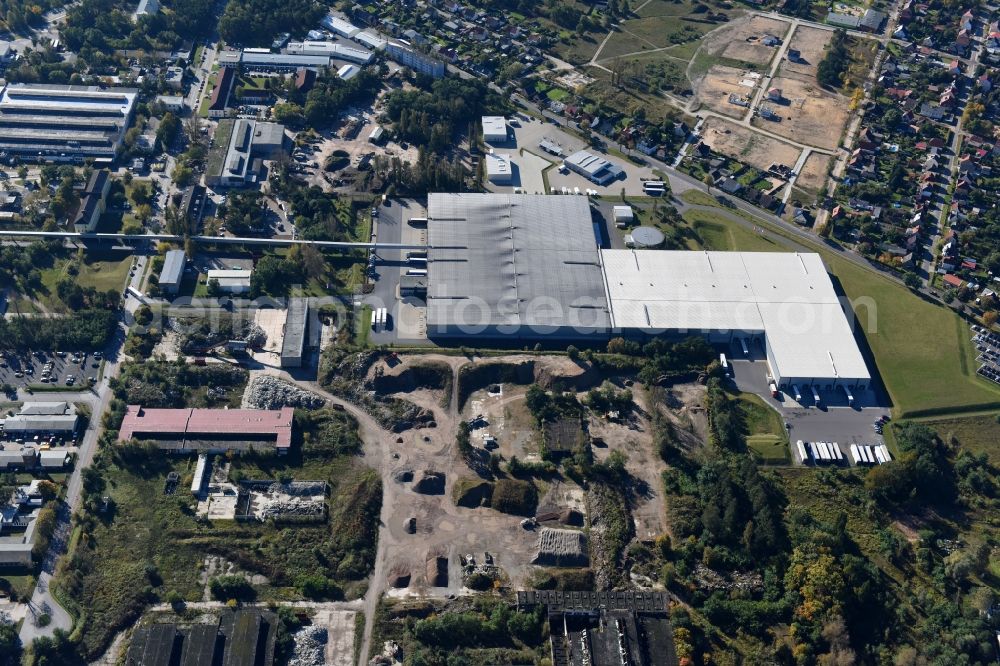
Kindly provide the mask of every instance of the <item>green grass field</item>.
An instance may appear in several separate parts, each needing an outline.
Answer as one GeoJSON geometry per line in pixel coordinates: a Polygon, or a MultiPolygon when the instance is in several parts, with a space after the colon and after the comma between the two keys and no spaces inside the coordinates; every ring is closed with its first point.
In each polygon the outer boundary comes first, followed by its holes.
{"type": "MultiPolygon", "coordinates": [[[[658,49],[696,41],[708,32],[724,24],[706,21],[706,6],[698,2],[685,0],[677,2],[669,2],[661,0],[654,0],[644,5],[636,18],[625,20],[620,23],[621,29],[615,32],[602,51],[600,56],[601,60],[624,54],[650,49],[658,49]]],[[[729,16],[734,16],[738,12],[732,12],[729,16]]]]}
{"type": "Polygon", "coordinates": [[[784,247],[769,237],[754,233],[716,213],[712,211],[690,210],[684,213],[683,217],[700,237],[702,242],[692,249],[702,249],[724,251],[784,251],[784,247]]]}
{"type": "Polygon", "coordinates": [[[1000,389],[975,376],[974,349],[970,342],[971,334],[967,323],[950,310],[923,300],[901,285],[825,251],[824,259],[850,299],[860,327],[864,332],[897,413],[901,415],[915,415],[928,410],[972,411],[1000,404],[1000,389]]]}
{"type": "Polygon", "coordinates": [[[957,440],[962,448],[976,454],[986,453],[994,465],[1000,464],[1000,424],[995,413],[957,418],[937,419],[929,419],[923,422],[928,426],[932,428],[943,438],[947,440],[953,437],[957,440]]]}
{"type": "Polygon", "coordinates": [[[741,402],[748,433],[747,440],[747,447],[766,464],[786,464],[790,463],[787,432],[781,416],[758,396],[750,393],[741,393],[739,397],[741,402]]]}
{"type": "MultiPolygon", "coordinates": [[[[83,288],[92,287],[100,292],[123,289],[132,262],[129,256],[122,259],[92,260],[86,257],[79,267],[79,273],[72,279],[83,288]]],[[[41,270],[41,279],[45,293],[35,295],[45,307],[51,310],[63,312],[67,309],[56,294],[58,282],[67,274],[68,259],[59,259],[53,265],[41,270]]]]}

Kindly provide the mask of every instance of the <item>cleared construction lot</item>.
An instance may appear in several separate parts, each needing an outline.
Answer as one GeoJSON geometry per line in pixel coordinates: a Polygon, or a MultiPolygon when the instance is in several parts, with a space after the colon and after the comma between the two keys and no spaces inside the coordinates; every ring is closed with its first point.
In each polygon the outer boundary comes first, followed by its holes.
{"type": "Polygon", "coordinates": [[[799,52],[798,59],[787,58],[780,64],[779,75],[786,75],[790,73],[796,73],[815,80],[818,64],[822,58],[826,47],[833,35],[832,31],[818,28],[808,27],[800,25],[795,30],[789,44],[789,50],[795,50],[799,52]]]}
{"type": "Polygon", "coordinates": [[[774,77],[769,86],[782,90],[783,102],[770,102],[766,105],[782,118],[780,123],[757,118],[752,121],[754,125],[802,144],[831,150],[836,148],[850,113],[848,99],[841,95],[824,90],[813,77],[795,75],[774,77]]]}
{"type": "Polygon", "coordinates": [[[814,152],[810,154],[800,172],[796,182],[796,187],[815,193],[821,190],[826,179],[831,160],[829,155],[814,152]]]}
{"type": "Polygon", "coordinates": [[[731,95],[752,99],[755,90],[760,83],[760,73],[739,68],[722,65],[713,65],[701,80],[694,83],[698,101],[705,107],[723,115],[735,118],[741,118],[748,112],[748,106],[740,106],[729,101],[731,95]]]}
{"type": "Polygon", "coordinates": [[[778,49],[778,45],[767,45],[763,42],[768,35],[783,39],[790,25],[788,21],[756,15],[735,20],[724,29],[713,33],[705,41],[703,48],[714,50],[719,44],[723,45],[721,55],[726,58],[764,66],[771,62],[778,49]]]}
{"type": "Polygon", "coordinates": [[[779,140],[759,133],[750,128],[715,117],[711,117],[706,120],[703,131],[704,142],[718,152],[766,171],[771,164],[784,164],[790,167],[794,165],[801,151],[797,147],[779,140]]]}

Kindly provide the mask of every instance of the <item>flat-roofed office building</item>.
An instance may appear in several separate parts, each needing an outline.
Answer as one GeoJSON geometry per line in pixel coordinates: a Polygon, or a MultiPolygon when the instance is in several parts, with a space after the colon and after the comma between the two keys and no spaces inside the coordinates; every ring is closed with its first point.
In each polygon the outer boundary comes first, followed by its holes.
{"type": "Polygon", "coordinates": [[[185,254],[183,250],[171,250],[166,253],[164,261],[163,267],[160,273],[158,284],[161,291],[166,294],[178,294],[183,277],[186,262],[185,258],[185,254]]]}

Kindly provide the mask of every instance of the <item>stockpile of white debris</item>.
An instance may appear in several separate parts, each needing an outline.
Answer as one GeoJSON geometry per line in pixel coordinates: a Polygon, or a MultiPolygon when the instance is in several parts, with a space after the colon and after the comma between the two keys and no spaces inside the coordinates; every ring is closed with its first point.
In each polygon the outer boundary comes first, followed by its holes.
{"type": "Polygon", "coordinates": [[[315,626],[307,626],[294,634],[294,647],[293,654],[288,662],[288,666],[322,666],[326,663],[325,656],[325,647],[328,640],[328,636],[326,628],[315,626]]]}
{"type": "Polygon", "coordinates": [[[275,377],[268,375],[258,374],[251,379],[244,393],[242,407],[246,409],[252,409],[271,410],[286,407],[316,409],[323,407],[326,403],[325,399],[313,393],[275,377]]]}

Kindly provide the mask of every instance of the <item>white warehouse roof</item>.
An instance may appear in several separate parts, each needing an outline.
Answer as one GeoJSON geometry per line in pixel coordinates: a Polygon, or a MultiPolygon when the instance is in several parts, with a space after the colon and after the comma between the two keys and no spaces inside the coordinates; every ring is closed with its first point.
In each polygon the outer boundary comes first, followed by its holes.
{"type": "Polygon", "coordinates": [[[321,24],[325,27],[345,37],[352,38],[360,32],[360,29],[341,17],[330,14],[321,20],[321,24]]]}
{"type": "Polygon", "coordinates": [[[729,331],[765,334],[777,378],[871,378],[820,256],[812,253],[601,250],[614,328],[656,331],[729,331]]]}
{"type": "Polygon", "coordinates": [[[507,135],[507,126],[505,117],[501,116],[483,116],[481,121],[484,138],[487,140],[494,138],[501,138],[506,139],[507,135]]]}

